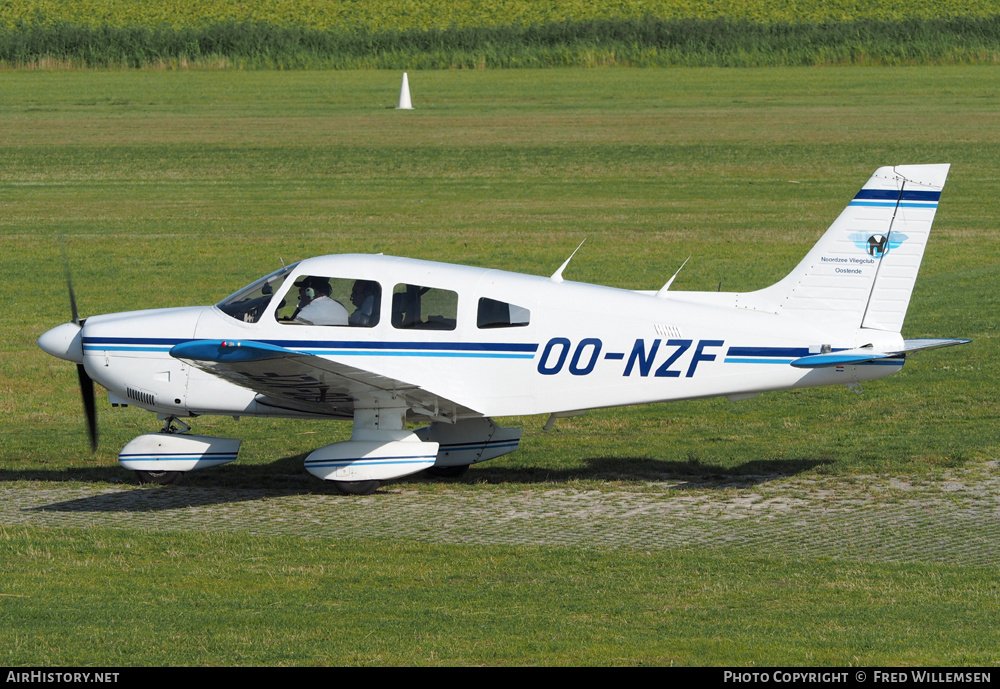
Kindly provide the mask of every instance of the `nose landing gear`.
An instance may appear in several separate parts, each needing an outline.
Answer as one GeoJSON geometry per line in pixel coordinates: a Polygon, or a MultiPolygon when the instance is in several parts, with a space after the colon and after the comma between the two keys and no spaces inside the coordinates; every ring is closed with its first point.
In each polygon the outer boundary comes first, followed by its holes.
{"type": "Polygon", "coordinates": [[[241,440],[187,434],[191,427],[171,415],[166,418],[162,432],[138,436],[128,443],[119,454],[119,462],[124,468],[135,471],[139,483],[166,485],[178,482],[184,472],[228,463],[236,459],[240,448],[241,440]]]}

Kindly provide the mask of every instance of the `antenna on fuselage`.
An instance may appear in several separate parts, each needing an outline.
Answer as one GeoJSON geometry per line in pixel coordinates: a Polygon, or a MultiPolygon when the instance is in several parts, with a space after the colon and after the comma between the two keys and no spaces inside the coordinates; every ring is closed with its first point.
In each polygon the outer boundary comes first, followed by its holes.
{"type": "Polygon", "coordinates": [[[580,244],[574,251],[551,277],[550,279],[556,282],[562,282],[563,280],[562,274],[565,269],[577,252],[583,245],[586,240],[585,238],[580,244]]]}
{"type": "Polygon", "coordinates": [[[656,293],[656,297],[661,298],[666,297],[668,291],[673,282],[685,265],[690,260],[691,256],[689,256],[682,264],[674,274],[660,290],[656,293]]]}

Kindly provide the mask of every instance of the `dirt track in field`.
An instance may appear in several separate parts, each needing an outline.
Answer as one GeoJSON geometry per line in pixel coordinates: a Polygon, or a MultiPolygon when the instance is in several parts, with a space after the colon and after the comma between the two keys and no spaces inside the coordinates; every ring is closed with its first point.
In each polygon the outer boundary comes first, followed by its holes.
{"type": "Polygon", "coordinates": [[[365,537],[447,543],[512,544],[582,548],[682,549],[730,547],[802,557],[856,558],[871,561],[921,561],[976,565],[1000,564],[1000,469],[994,461],[933,478],[919,477],[790,478],[761,476],[739,477],[729,482],[650,483],[637,490],[577,490],[553,483],[527,487],[475,487],[457,484],[434,491],[416,489],[406,484],[390,484],[371,496],[347,497],[309,490],[218,488],[179,485],[167,487],[97,486],[43,482],[0,484],[0,527],[22,525],[77,528],[97,525],[148,530],[206,530],[330,538],[365,537]]]}

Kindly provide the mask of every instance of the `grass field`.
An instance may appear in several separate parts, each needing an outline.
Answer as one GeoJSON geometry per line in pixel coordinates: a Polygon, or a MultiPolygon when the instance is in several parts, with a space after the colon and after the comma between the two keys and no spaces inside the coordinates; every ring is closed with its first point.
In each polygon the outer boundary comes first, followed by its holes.
{"type": "MultiPolygon", "coordinates": [[[[851,478],[873,473],[932,476],[998,456],[997,323],[1000,95],[993,66],[936,68],[701,70],[546,70],[410,73],[415,111],[395,112],[398,72],[7,72],[0,101],[0,267],[9,314],[0,343],[0,478],[10,487],[128,482],[114,458],[126,440],[159,425],[142,411],[100,408],[102,439],[97,455],[88,455],[72,366],[47,357],[33,345],[40,332],[70,317],[58,248],[62,241],[71,260],[82,314],[213,302],[284,262],[322,253],[381,252],[549,275],[587,237],[566,278],[638,289],[656,289],[693,253],[673,289],[750,290],[770,284],[791,269],[875,169],[884,164],[949,162],[953,165],[904,329],[905,337],[972,337],[970,346],[916,356],[898,376],[868,385],[860,398],[842,388],[775,393],[737,404],[715,400],[591,413],[542,432],[543,419],[527,418],[520,452],[473,469],[462,483],[403,482],[433,501],[438,493],[519,492],[554,483],[587,490],[651,491],[659,477],[758,473],[851,478]]],[[[771,551],[749,560],[724,549],[684,553],[415,544],[395,541],[148,533],[145,529],[74,530],[0,524],[0,662],[11,664],[439,663],[984,664],[996,662],[996,568],[842,561],[771,551]]],[[[302,453],[348,433],[348,425],[199,418],[194,430],[245,438],[240,463],[189,477],[178,490],[213,486],[267,486],[274,467],[298,472],[302,453]]]]}

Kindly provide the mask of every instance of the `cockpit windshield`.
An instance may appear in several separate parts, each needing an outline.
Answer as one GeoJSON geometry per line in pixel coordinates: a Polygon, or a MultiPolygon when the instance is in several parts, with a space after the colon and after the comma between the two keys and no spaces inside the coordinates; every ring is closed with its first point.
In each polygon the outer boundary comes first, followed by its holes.
{"type": "Polygon", "coordinates": [[[228,315],[238,320],[249,323],[256,323],[264,312],[274,295],[278,292],[286,277],[293,271],[297,264],[295,263],[278,270],[256,281],[226,298],[217,304],[218,308],[228,315]]]}

